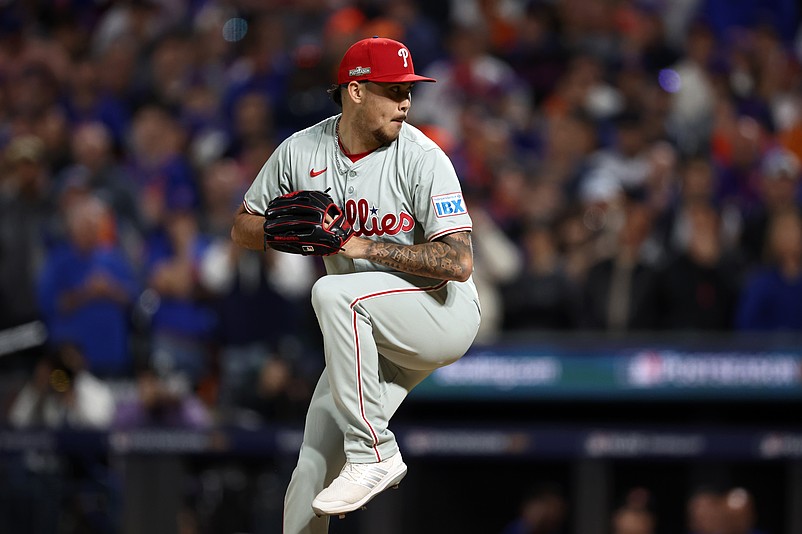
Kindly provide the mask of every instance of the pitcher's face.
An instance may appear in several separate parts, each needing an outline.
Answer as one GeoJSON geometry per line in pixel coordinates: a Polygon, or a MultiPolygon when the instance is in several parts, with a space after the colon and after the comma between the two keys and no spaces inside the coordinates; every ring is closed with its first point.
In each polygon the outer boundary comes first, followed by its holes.
{"type": "Polygon", "coordinates": [[[409,82],[405,83],[388,83],[366,82],[362,84],[364,97],[357,118],[357,126],[363,131],[369,134],[380,146],[388,144],[397,138],[411,106],[411,91],[414,84],[409,82]]]}

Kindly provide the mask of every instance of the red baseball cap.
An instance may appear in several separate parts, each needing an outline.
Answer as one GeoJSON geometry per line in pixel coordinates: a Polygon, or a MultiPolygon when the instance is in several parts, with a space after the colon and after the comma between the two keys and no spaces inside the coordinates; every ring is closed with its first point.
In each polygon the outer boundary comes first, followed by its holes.
{"type": "Polygon", "coordinates": [[[411,54],[405,45],[400,42],[388,38],[372,37],[355,42],[345,53],[339,67],[337,84],[346,84],[351,81],[367,81],[397,83],[422,81],[435,82],[436,80],[415,74],[411,54]]]}

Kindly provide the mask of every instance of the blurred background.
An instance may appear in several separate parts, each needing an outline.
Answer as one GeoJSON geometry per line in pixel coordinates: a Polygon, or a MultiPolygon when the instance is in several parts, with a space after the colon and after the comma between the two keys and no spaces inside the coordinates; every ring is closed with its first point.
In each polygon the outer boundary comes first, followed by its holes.
{"type": "Polygon", "coordinates": [[[398,491],[380,495],[366,510],[332,521],[332,533],[601,534],[802,534],[802,189],[802,38],[799,3],[791,0],[129,0],[8,0],[0,2],[0,530],[10,534],[263,534],[280,532],[283,494],[298,451],[307,401],[324,361],[308,290],[323,271],[318,259],[237,249],[228,238],[233,213],[264,161],[285,137],[339,111],[325,95],[345,48],[358,39],[378,34],[403,41],[413,53],[416,70],[438,81],[415,87],[410,121],[431,136],[453,160],[474,222],[475,278],[484,305],[482,330],[468,356],[425,380],[402,407],[392,423],[411,471],[398,491]]]}

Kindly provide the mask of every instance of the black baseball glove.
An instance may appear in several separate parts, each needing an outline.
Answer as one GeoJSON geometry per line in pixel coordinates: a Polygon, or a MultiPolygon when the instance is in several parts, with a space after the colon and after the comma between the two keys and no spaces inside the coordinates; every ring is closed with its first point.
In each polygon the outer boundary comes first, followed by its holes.
{"type": "Polygon", "coordinates": [[[340,207],[335,204],[327,192],[312,190],[300,190],[274,198],[269,202],[264,224],[264,240],[265,250],[269,247],[280,251],[297,254],[326,256],[338,253],[353,234],[353,229],[340,207]]]}

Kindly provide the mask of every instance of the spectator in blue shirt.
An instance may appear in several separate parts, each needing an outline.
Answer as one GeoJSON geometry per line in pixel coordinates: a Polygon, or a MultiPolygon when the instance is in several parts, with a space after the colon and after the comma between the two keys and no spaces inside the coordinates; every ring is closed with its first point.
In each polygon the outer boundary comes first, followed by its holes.
{"type": "Polygon", "coordinates": [[[148,293],[156,297],[150,325],[152,342],[152,364],[160,375],[166,376],[178,373],[196,387],[209,370],[212,336],[216,323],[216,318],[210,304],[209,299],[198,282],[198,271],[201,260],[209,244],[209,239],[200,231],[196,212],[182,195],[167,198],[165,225],[150,236],[146,243],[145,277],[148,293]]]}
{"type": "Polygon", "coordinates": [[[90,193],[73,196],[65,209],[67,240],[53,249],[47,257],[38,285],[40,306],[48,329],[51,343],[70,341],[82,346],[89,371],[101,377],[128,375],[133,368],[128,346],[130,305],[137,293],[138,284],[129,261],[113,240],[112,219],[105,205],[90,193]]]}
{"type": "Polygon", "coordinates": [[[768,256],[765,265],[749,278],[742,292],[737,317],[737,327],[742,330],[802,330],[802,219],[798,210],[789,210],[774,215],[769,224],[767,235],[768,256]]]}

